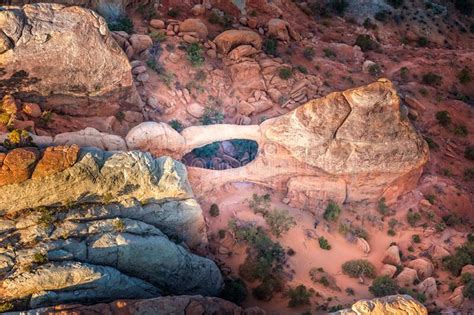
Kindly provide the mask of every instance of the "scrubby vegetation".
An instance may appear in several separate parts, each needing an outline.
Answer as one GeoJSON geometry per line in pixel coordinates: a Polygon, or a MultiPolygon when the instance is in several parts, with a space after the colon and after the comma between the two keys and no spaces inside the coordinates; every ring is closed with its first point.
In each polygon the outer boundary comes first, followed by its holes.
{"type": "Polygon", "coordinates": [[[443,266],[449,271],[450,271],[453,276],[458,276],[464,266],[470,264],[474,264],[474,237],[470,236],[465,244],[459,247],[457,247],[454,254],[447,256],[443,258],[443,266]]]}
{"type": "Polygon", "coordinates": [[[169,121],[169,125],[175,130],[178,132],[181,132],[184,128],[184,126],[181,121],[177,119],[172,119],[174,120],[169,121]]]}
{"type": "Polygon", "coordinates": [[[370,37],[370,35],[364,34],[360,35],[356,38],[356,40],[355,45],[359,46],[363,52],[371,51],[372,50],[376,50],[379,48],[379,44],[370,37]]]}
{"type": "Polygon", "coordinates": [[[283,267],[286,260],[285,250],[279,243],[273,242],[264,230],[260,227],[258,227],[251,223],[239,222],[231,220],[228,225],[234,233],[238,242],[244,242],[248,244],[247,256],[244,262],[239,268],[239,273],[242,278],[250,282],[259,281],[259,285],[252,290],[252,295],[257,299],[267,301],[271,299],[274,293],[282,290],[284,284],[283,267]]]}
{"type": "Polygon", "coordinates": [[[210,207],[209,213],[212,217],[216,217],[219,216],[220,212],[219,208],[217,204],[213,203],[210,207]]]}
{"type": "Polygon", "coordinates": [[[331,201],[330,200],[324,212],[323,216],[326,221],[335,222],[339,217],[341,213],[341,209],[335,202],[331,201]]]}
{"type": "Polygon", "coordinates": [[[311,303],[310,299],[314,294],[314,290],[310,288],[310,289],[303,285],[298,285],[297,287],[293,288],[289,288],[287,295],[288,295],[289,299],[288,306],[291,307],[296,307],[304,305],[310,305],[311,303]]]}
{"type": "Polygon", "coordinates": [[[3,143],[3,146],[8,149],[13,149],[21,147],[27,147],[36,146],[32,140],[32,139],[28,132],[24,130],[15,129],[9,133],[3,143]]]}
{"type": "Polygon", "coordinates": [[[318,238],[319,245],[321,249],[328,250],[332,249],[331,248],[331,245],[330,245],[328,240],[324,237],[322,236],[318,238]]]}
{"type": "Polygon", "coordinates": [[[424,84],[433,86],[437,86],[440,85],[442,81],[442,77],[441,76],[437,74],[432,72],[427,72],[429,73],[424,74],[422,78],[423,85],[424,84]]]}
{"type": "Polygon", "coordinates": [[[375,268],[373,264],[368,261],[364,259],[359,259],[355,260],[351,260],[346,262],[342,265],[342,269],[343,273],[351,277],[357,278],[359,277],[363,277],[374,278],[375,276],[375,268]]]}
{"type": "Polygon", "coordinates": [[[186,48],[186,52],[187,58],[191,64],[191,65],[196,67],[202,65],[204,61],[203,50],[200,44],[198,43],[191,43],[193,44],[189,44],[186,48]]]}
{"type": "Polygon", "coordinates": [[[263,51],[268,55],[275,56],[277,56],[278,41],[274,38],[268,38],[264,40],[262,46],[263,51]]]}
{"type": "Polygon", "coordinates": [[[113,19],[107,21],[108,26],[110,31],[123,31],[127,33],[131,34],[133,30],[133,23],[131,19],[129,17],[125,16],[120,16],[119,18],[113,19]]]}
{"type": "Polygon", "coordinates": [[[369,291],[376,297],[381,297],[389,295],[397,294],[399,289],[399,287],[396,282],[396,281],[392,279],[387,276],[382,276],[374,279],[371,286],[369,287],[369,291]]]}
{"type": "Polygon", "coordinates": [[[246,285],[244,281],[239,278],[235,279],[226,279],[224,282],[224,288],[222,289],[220,297],[227,300],[240,305],[246,298],[248,294],[248,290],[246,285]]]}
{"type": "Polygon", "coordinates": [[[292,227],[296,225],[296,222],[293,217],[289,214],[288,210],[282,209],[276,209],[270,212],[269,212],[264,216],[266,221],[269,226],[271,232],[275,237],[279,238],[283,234],[289,231],[292,227]]]}
{"type": "Polygon", "coordinates": [[[221,124],[224,119],[224,114],[220,111],[210,106],[209,106],[207,107],[206,107],[203,115],[200,119],[200,123],[203,125],[221,124]]]}

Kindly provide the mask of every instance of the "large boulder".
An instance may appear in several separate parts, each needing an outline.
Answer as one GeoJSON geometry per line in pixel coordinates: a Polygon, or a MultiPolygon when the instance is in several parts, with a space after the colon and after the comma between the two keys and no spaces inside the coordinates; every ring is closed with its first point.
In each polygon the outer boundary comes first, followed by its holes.
{"type": "Polygon", "coordinates": [[[418,279],[423,280],[431,276],[434,270],[434,267],[431,261],[428,260],[423,258],[419,258],[413,260],[409,262],[407,266],[410,268],[414,269],[417,271],[418,279]]]}
{"type": "Polygon", "coordinates": [[[269,36],[276,38],[283,41],[289,41],[290,39],[291,38],[295,40],[300,40],[301,36],[295,31],[287,21],[280,19],[270,19],[267,24],[268,28],[268,32],[269,36]]]}
{"type": "Polygon", "coordinates": [[[181,32],[193,32],[198,34],[199,38],[203,39],[203,40],[207,38],[208,34],[208,30],[206,25],[200,20],[200,19],[191,18],[184,20],[179,26],[180,33],[181,32]]]}
{"type": "Polygon", "coordinates": [[[386,264],[397,266],[401,264],[400,253],[399,247],[395,245],[392,245],[385,251],[384,256],[382,260],[383,263],[386,264]]]}
{"type": "Polygon", "coordinates": [[[361,300],[352,305],[351,309],[342,310],[331,314],[334,315],[355,315],[362,314],[367,315],[390,314],[408,314],[427,315],[428,312],[425,306],[408,295],[394,295],[370,300],[361,300]]]}
{"type": "Polygon", "coordinates": [[[252,45],[255,49],[260,50],[262,46],[262,40],[259,34],[253,31],[247,30],[227,30],[220,34],[214,39],[214,43],[216,44],[218,52],[224,55],[228,54],[231,50],[241,45],[252,45]]]}
{"type": "MultiPolygon", "coordinates": [[[[0,55],[0,95],[12,94],[24,101],[38,103],[44,109],[51,110],[57,114],[67,117],[74,116],[76,120],[81,117],[94,117],[99,116],[112,117],[120,111],[122,107],[128,110],[141,111],[131,72],[131,68],[127,57],[110,34],[105,20],[93,11],[79,7],[67,7],[57,4],[28,4],[21,7],[7,7],[0,11],[0,33],[6,36],[11,43],[0,55]]],[[[53,126],[57,129],[67,129],[68,122],[64,121],[62,126],[53,126]]],[[[57,122],[62,121],[56,117],[57,122]]]]}

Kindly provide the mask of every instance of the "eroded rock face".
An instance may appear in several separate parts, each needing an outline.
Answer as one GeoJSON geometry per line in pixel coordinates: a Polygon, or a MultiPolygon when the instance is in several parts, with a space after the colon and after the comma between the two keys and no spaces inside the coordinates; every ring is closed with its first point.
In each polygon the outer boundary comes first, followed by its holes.
{"type": "Polygon", "coordinates": [[[189,253],[187,247],[198,250],[208,242],[201,208],[194,198],[186,176],[186,170],[182,164],[169,158],[154,158],[148,153],[137,152],[119,153],[106,152],[96,149],[80,149],[76,146],[47,148],[33,171],[33,176],[18,183],[8,184],[0,187],[0,209],[9,217],[0,216],[0,295],[8,300],[29,299],[29,308],[69,303],[87,303],[121,299],[157,297],[161,294],[198,294],[212,297],[218,294],[222,285],[221,273],[215,263],[208,259],[189,253]]]}
{"type": "Polygon", "coordinates": [[[49,308],[31,310],[23,314],[33,315],[60,314],[82,314],[86,315],[91,314],[154,314],[158,315],[175,314],[231,314],[254,315],[264,315],[266,312],[257,307],[248,308],[244,309],[232,303],[222,299],[198,296],[175,296],[171,297],[161,297],[143,300],[129,300],[125,301],[121,300],[106,304],[101,304],[88,306],[78,305],[61,305],[49,308]]]}
{"type": "MultiPolygon", "coordinates": [[[[83,124],[83,128],[92,123],[90,119],[82,121],[79,117],[113,116],[125,106],[130,110],[141,112],[140,104],[136,102],[137,97],[129,63],[127,57],[110,34],[105,20],[93,11],[79,7],[67,7],[57,4],[28,4],[21,7],[8,7],[0,12],[0,33],[9,40],[9,46],[2,45],[0,57],[0,95],[13,94],[23,101],[39,103],[43,109],[51,110],[59,115],[64,115],[64,121],[73,116],[79,125],[83,124]]],[[[63,126],[53,126],[59,130],[67,129],[67,121],[63,126]]],[[[62,122],[59,116],[55,122],[62,122]]]]}
{"type": "Polygon", "coordinates": [[[259,50],[261,49],[262,45],[262,40],[259,34],[255,32],[247,30],[227,30],[217,36],[214,41],[217,47],[217,51],[222,54],[226,54],[230,52],[234,48],[241,45],[250,45],[259,50]]]}
{"type": "Polygon", "coordinates": [[[427,309],[420,303],[407,295],[394,295],[392,296],[388,296],[371,300],[361,300],[352,305],[351,309],[342,310],[331,314],[336,315],[353,315],[362,314],[366,315],[389,314],[410,314],[427,315],[428,313],[427,309]]]}

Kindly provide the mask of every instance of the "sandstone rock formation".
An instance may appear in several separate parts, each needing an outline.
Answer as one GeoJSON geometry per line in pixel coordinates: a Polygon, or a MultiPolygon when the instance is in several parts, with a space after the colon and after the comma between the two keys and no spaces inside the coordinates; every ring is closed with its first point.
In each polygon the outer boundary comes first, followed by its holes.
{"type": "MultiPolygon", "coordinates": [[[[78,7],[66,7],[56,4],[33,4],[20,7],[10,7],[0,12],[0,32],[10,43],[0,55],[0,95],[13,94],[21,100],[39,103],[42,109],[50,110],[66,118],[74,116],[74,125],[84,128],[92,125],[95,116],[114,116],[124,106],[141,114],[141,109],[133,82],[130,65],[126,56],[109,33],[105,20],[93,11],[78,7]]],[[[68,123],[64,122],[58,129],[68,130],[68,123]]],[[[96,121],[97,127],[106,128],[96,121]]],[[[101,130],[110,132],[113,130],[101,130]]]]}
{"type": "Polygon", "coordinates": [[[238,46],[243,45],[250,45],[259,50],[261,49],[262,45],[262,40],[259,34],[252,31],[244,30],[229,30],[220,34],[214,39],[214,43],[216,44],[218,52],[222,54],[226,54],[238,46]]]}
{"type": "Polygon", "coordinates": [[[143,300],[120,300],[107,304],[100,304],[88,306],[78,305],[63,305],[47,308],[31,310],[23,313],[21,314],[32,315],[74,314],[72,315],[87,314],[153,314],[157,315],[178,314],[231,314],[254,315],[263,315],[267,313],[257,307],[248,308],[244,309],[232,303],[222,299],[198,296],[175,296],[173,297],[161,297],[143,300]]]}
{"type": "Polygon", "coordinates": [[[331,314],[336,315],[357,315],[361,314],[368,315],[391,314],[408,314],[427,315],[428,313],[427,309],[420,303],[407,295],[394,295],[392,296],[388,296],[371,300],[361,300],[352,305],[351,309],[342,310],[331,314]]]}
{"type": "Polygon", "coordinates": [[[186,294],[217,295],[222,285],[221,273],[213,261],[190,253],[186,247],[198,249],[208,241],[201,209],[195,200],[186,177],[186,171],[183,165],[167,157],[154,158],[148,153],[135,152],[119,153],[106,152],[96,149],[80,149],[76,146],[47,148],[38,162],[33,157],[32,177],[15,183],[8,183],[0,187],[0,208],[2,212],[0,221],[0,295],[8,300],[29,299],[28,308],[69,303],[86,303],[126,298],[148,298],[166,294],[186,294]]]}

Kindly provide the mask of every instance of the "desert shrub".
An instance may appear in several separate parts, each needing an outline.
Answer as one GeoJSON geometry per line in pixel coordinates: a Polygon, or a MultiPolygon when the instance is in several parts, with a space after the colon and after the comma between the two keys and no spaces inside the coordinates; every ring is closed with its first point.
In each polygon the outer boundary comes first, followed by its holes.
{"type": "Polygon", "coordinates": [[[436,199],[436,196],[432,194],[427,194],[429,195],[425,195],[425,197],[429,202],[430,204],[434,204],[436,199]]]}
{"type": "Polygon", "coordinates": [[[342,15],[345,11],[347,8],[349,4],[348,4],[347,0],[331,0],[330,4],[332,9],[338,14],[342,15]]]}
{"type": "Polygon", "coordinates": [[[466,137],[468,134],[469,133],[467,128],[466,126],[462,124],[459,124],[455,126],[453,131],[455,135],[463,137],[466,137]]]}
{"type": "Polygon", "coordinates": [[[232,302],[239,305],[245,300],[248,294],[247,286],[244,281],[239,278],[235,279],[226,279],[224,282],[224,287],[221,293],[220,297],[224,299],[232,302]]]}
{"type": "Polygon", "coordinates": [[[328,250],[332,249],[331,248],[331,246],[328,241],[325,237],[322,236],[318,238],[318,241],[321,249],[328,250]]]}
{"type": "Polygon", "coordinates": [[[180,14],[180,12],[178,8],[170,8],[167,13],[168,16],[172,18],[177,18],[180,14]]]}
{"type": "Polygon", "coordinates": [[[278,238],[283,234],[289,231],[292,227],[296,225],[296,222],[292,216],[290,216],[288,210],[284,209],[276,209],[271,212],[269,212],[265,215],[265,219],[270,228],[271,233],[278,238]]]}
{"type": "Polygon", "coordinates": [[[373,64],[369,66],[368,70],[369,74],[375,77],[379,76],[381,72],[381,69],[379,65],[377,64],[373,64]]]}
{"type": "Polygon", "coordinates": [[[464,151],[464,157],[470,160],[474,160],[474,145],[470,145],[466,147],[464,151]]]}
{"type": "Polygon", "coordinates": [[[468,167],[470,168],[466,168],[463,173],[465,179],[468,180],[473,180],[474,178],[474,168],[472,167],[468,167]]]}
{"type": "Polygon", "coordinates": [[[466,84],[472,81],[472,75],[470,70],[468,67],[464,67],[460,72],[458,75],[459,82],[462,84],[466,84]]]}
{"type": "Polygon", "coordinates": [[[196,148],[191,152],[197,157],[202,158],[209,158],[215,156],[220,147],[218,142],[214,142],[214,143],[209,144],[202,147],[196,148]]]}
{"type": "Polygon", "coordinates": [[[209,213],[212,217],[216,217],[219,216],[220,212],[219,208],[217,204],[213,203],[210,207],[209,213]]]}
{"type": "Polygon", "coordinates": [[[474,281],[470,280],[472,281],[470,281],[466,283],[464,288],[463,289],[463,293],[464,297],[471,299],[473,299],[474,297],[474,281]]]}
{"type": "Polygon", "coordinates": [[[124,221],[122,219],[118,218],[114,220],[113,219],[112,225],[113,223],[113,229],[114,227],[115,231],[120,233],[125,231],[126,226],[124,221]]]}
{"type": "Polygon", "coordinates": [[[288,256],[294,256],[296,253],[294,249],[290,248],[289,248],[286,253],[287,253],[288,256]]]}
{"type": "Polygon", "coordinates": [[[404,1],[405,0],[386,0],[386,2],[392,6],[392,7],[397,8],[401,7],[403,5],[404,1]]]}
{"type": "Polygon", "coordinates": [[[432,138],[428,137],[424,137],[424,138],[428,145],[429,149],[434,150],[438,149],[439,147],[439,146],[432,138]]]}
{"type": "Polygon", "coordinates": [[[293,74],[291,69],[285,67],[281,67],[283,68],[280,68],[278,73],[280,78],[284,80],[288,80],[293,74]]]}
{"type": "Polygon", "coordinates": [[[351,223],[344,222],[346,223],[341,223],[338,230],[340,234],[344,235],[345,237],[349,236],[354,237],[359,237],[364,239],[367,240],[369,239],[369,235],[368,233],[363,227],[354,225],[351,223]]]}
{"type": "Polygon", "coordinates": [[[407,81],[409,78],[409,69],[406,67],[402,67],[400,70],[400,76],[403,81],[407,81]]]}
{"type": "Polygon", "coordinates": [[[419,235],[417,234],[413,235],[412,236],[412,241],[415,243],[420,243],[421,241],[421,239],[419,235]]]}
{"type": "Polygon", "coordinates": [[[264,216],[268,214],[269,212],[270,207],[271,197],[269,194],[259,195],[255,193],[254,193],[251,200],[248,200],[248,206],[253,210],[255,214],[261,214],[264,216]]]}
{"type": "Polygon", "coordinates": [[[411,209],[409,209],[409,210],[407,213],[407,221],[411,226],[415,226],[417,223],[421,218],[421,216],[419,212],[416,212],[411,209]]]}
{"type": "Polygon", "coordinates": [[[399,289],[399,287],[396,282],[396,281],[392,279],[387,276],[382,276],[375,278],[372,284],[369,288],[369,291],[376,297],[381,297],[389,295],[393,295],[397,293],[399,289]]]}
{"type": "Polygon", "coordinates": [[[455,213],[451,213],[451,214],[444,215],[442,218],[443,222],[447,225],[446,226],[452,227],[462,224],[463,220],[460,216],[455,213]]]}
{"type": "Polygon", "coordinates": [[[28,132],[24,130],[23,130],[16,129],[8,133],[7,138],[3,141],[3,146],[8,149],[12,149],[21,147],[25,147],[36,146],[28,132]]]}
{"type": "Polygon", "coordinates": [[[175,130],[178,132],[180,132],[184,129],[184,125],[182,124],[180,120],[176,119],[172,119],[174,120],[169,121],[169,125],[175,130]]]}
{"type": "Polygon", "coordinates": [[[263,51],[268,55],[277,56],[278,41],[274,38],[268,38],[264,40],[262,46],[263,51]]]}
{"type": "Polygon", "coordinates": [[[40,207],[38,210],[40,216],[39,216],[37,220],[37,224],[43,227],[47,227],[54,222],[55,218],[53,215],[52,211],[45,207],[40,207]]]}
{"type": "Polygon", "coordinates": [[[108,26],[110,31],[123,31],[127,33],[131,34],[133,30],[133,23],[131,19],[126,16],[122,16],[115,19],[107,21],[108,26]]]}
{"type": "Polygon", "coordinates": [[[44,254],[40,252],[35,252],[33,256],[33,262],[36,264],[40,265],[44,264],[48,262],[48,258],[47,258],[46,254],[44,254]]]}
{"type": "Polygon", "coordinates": [[[462,13],[466,15],[471,15],[474,10],[474,4],[472,0],[455,0],[454,2],[456,9],[457,9],[462,13]]]}
{"type": "Polygon", "coordinates": [[[442,77],[439,75],[432,72],[428,72],[422,76],[422,83],[428,85],[432,86],[436,86],[440,85],[442,81],[442,77]]]}
{"type": "Polygon", "coordinates": [[[461,274],[460,278],[461,282],[461,283],[466,284],[471,281],[472,281],[472,275],[468,272],[466,273],[461,274]]]}
{"type": "Polygon", "coordinates": [[[346,288],[345,290],[346,294],[350,296],[354,296],[355,294],[355,293],[354,289],[350,288],[346,288]]]}
{"type": "Polygon", "coordinates": [[[327,206],[323,215],[324,219],[328,221],[333,222],[337,220],[341,213],[341,209],[335,202],[331,201],[330,200],[327,206]]]}
{"type": "Polygon", "coordinates": [[[423,304],[426,302],[426,297],[424,293],[420,292],[418,292],[410,288],[400,288],[399,290],[399,294],[404,294],[409,295],[423,304]]]}
{"type": "Polygon", "coordinates": [[[388,231],[387,229],[387,233],[389,236],[393,236],[392,237],[396,235],[396,231],[393,229],[389,229],[388,231]]]}
{"type": "Polygon", "coordinates": [[[8,312],[14,309],[14,305],[10,302],[0,302],[0,313],[7,312],[8,312]]]}
{"type": "Polygon", "coordinates": [[[296,69],[300,72],[304,74],[308,74],[308,71],[306,67],[301,65],[297,65],[299,66],[296,66],[296,69]]]}
{"type": "Polygon", "coordinates": [[[445,127],[451,124],[451,117],[448,111],[438,111],[435,117],[439,124],[445,127]]]}
{"type": "Polygon", "coordinates": [[[244,157],[244,155],[248,154],[250,158],[250,160],[253,160],[256,156],[258,152],[258,143],[252,140],[240,139],[235,139],[230,141],[236,150],[235,157],[240,160],[244,157]]]}
{"type": "Polygon", "coordinates": [[[166,41],[167,37],[165,32],[163,31],[153,31],[148,35],[152,38],[153,42],[161,42],[159,43],[166,41]]]}
{"type": "Polygon", "coordinates": [[[7,125],[9,124],[11,116],[10,114],[3,112],[4,113],[0,113],[0,125],[8,126],[7,125]]]}
{"type": "Polygon", "coordinates": [[[306,47],[303,52],[303,54],[304,58],[310,61],[313,60],[314,56],[315,56],[315,52],[314,48],[310,47],[306,47]]]}
{"type": "Polygon", "coordinates": [[[421,47],[425,47],[429,45],[429,40],[425,37],[419,37],[417,41],[418,46],[421,47]]]}
{"type": "Polygon", "coordinates": [[[386,204],[386,200],[385,197],[382,197],[378,202],[377,208],[378,212],[384,216],[388,214],[390,209],[389,208],[386,204]]]}
{"type": "Polygon", "coordinates": [[[218,232],[218,235],[220,239],[224,239],[226,234],[226,231],[224,229],[220,229],[218,232]]]}
{"type": "Polygon", "coordinates": [[[358,259],[356,260],[351,260],[346,262],[342,265],[342,269],[343,273],[349,276],[354,278],[363,277],[374,278],[375,276],[375,268],[373,264],[366,260],[362,259],[358,259]]]}
{"type": "Polygon", "coordinates": [[[202,65],[204,61],[203,53],[203,49],[199,43],[191,43],[193,44],[189,44],[186,48],[186,53],[188,61],[190,61],[191,65],[196,67],[202,65]]]}
{"type": "Polygon", "coordinates": [[[311,304],[310,300],[314,293],[314,290],[310,289],[309,289],[304,285],[298,285],[297,287],[293,288],[289,288],[288,293],[289,300],[288,305],[290,307],[296,307],[304,305],[309,305],[311,304]]]}
{"type": "Polygon", "coordinates": [[[256,299],[264,301],[268,301],[272,299],[274,292],[277,292],[282,290],[282,284],[283,286],[281,279],[278,279],[271,276],[272,277],[265,278],[261,283],[261,284],[256,287],[252,290],[252,294],[256,299]]]}
{"type": "Polygon", "coordinates": [[[388,223],[389,227],[392,229],[394,229],[397,224],[398,224],[398,220],[394,219],[396,218],[391,218],[388,223]]]}
{"type": "Polygon", "coordinates": [[[336,57],[336,53],[332,49],[328,48],[325,48],[323,49],[324,55],[326,58],[330,58],[331,59],[336,57]]]}
{"type": "Polygon", "coordinates": [[[203,125],[221,124],[224,119],[224,114],[220,111],[208,105],[205,109],[203,116],[200,119],[200,123],[203,125]]]}
{"type": "Polygon", "coordinates": [[[363,52],[368,52],[366,51],[374,50],[378,49],[379,45],[379,44],[370,37],[370,35],[362,34],[360,35],[358,35],[358,37],[356,39],[355,45],[359,46],[363,52]]]}
{"type": "Polygon", "coordinates": [[[457,247],[454,254],[444,257],[442,261],[444,267],[449,271],[450,271],[453,276],[458,276],[465,265],[474,263],[474,243],[472,240],[468,240],[463,246],[457,247]]]}

